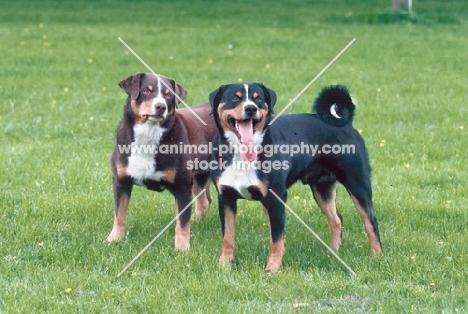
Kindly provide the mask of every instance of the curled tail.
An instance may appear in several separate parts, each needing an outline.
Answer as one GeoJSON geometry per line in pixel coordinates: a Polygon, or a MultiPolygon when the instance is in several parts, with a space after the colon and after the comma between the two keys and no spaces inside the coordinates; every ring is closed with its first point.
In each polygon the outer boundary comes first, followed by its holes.
{"type": "Polygon", "coordinates": [[[323,88],[315,100],[313,107],[313,110],[321,120],[329,124],[337,126],[345,126],[348,122],[352,124],[355,109],[355,105],[346,86],[340,85],[334,85],[323,88]]]}

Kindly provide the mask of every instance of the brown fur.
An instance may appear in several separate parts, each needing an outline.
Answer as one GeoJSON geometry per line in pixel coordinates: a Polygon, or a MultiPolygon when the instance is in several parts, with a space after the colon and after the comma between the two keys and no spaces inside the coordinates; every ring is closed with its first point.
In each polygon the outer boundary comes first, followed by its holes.
{"type": "Polygon", "coordinates": [[[147,73],[138,73],[120,81],[119,86],[128,94],[123,116],[117,130],[117,139],[111,160],[113,175],[113,180],[115,211],[114,226],[107,239],[110,243],[125,236],[126,218],[132,189],[134,184],[144,185],[150,190],[161,191],[166,188],[175,196],[176,215],[185,208],[188,208],[178,219],[176,225],[175,245],[176,249],[188,249],[190,245],[190,224],[191,206],[187,206],[192,200],[192,191],[200,193],[203,189],[207,189],[196,201],[196,215],[200,216],[207,212],[211,199],[209,193],[209,177],[208,170],[203,171],[189,170],[186,164],[196,158],[200,160],[210,160],[210,154],[198,153],[186,154],[182,152],[171,155],[158,152],[151,157],[146,156],[146,161],[154,160],[155,168],[149,173],[150,177],[144,176],[137,178],[133,177],[129,167],[130,158],[134,157],[131,152],[123,152],[118,148],[124,145],[131,145],[135,140],[135,125],[142,125],[164,131],[158,141],[154,139],[154,144],[165,145],[207,145],[212,140],[216,127],[210,114],[211,108],[209,103],[190,108],[207,124],[205,125],[188,109],[176,109],[177,105],[187,96],[187,91],[172,79],[147,73]],[[154,99],[162,100],[154,103],[154,99]]]}

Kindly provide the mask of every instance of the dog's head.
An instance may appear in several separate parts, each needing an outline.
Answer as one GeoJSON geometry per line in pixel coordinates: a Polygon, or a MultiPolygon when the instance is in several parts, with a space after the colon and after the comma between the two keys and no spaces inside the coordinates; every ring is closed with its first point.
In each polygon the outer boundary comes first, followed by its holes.
{"type": "Polygon", "coordinates": [[[165,77],[161,75],[155,75],[151,73],[137,73],[119,82],[119,86],[127,93],[128,97],[126,112],[135,118],[135,124],[150,123],[156,124],[161,122],[174,113],[175,109],[180,102],[186,98],[187,92],[183,87],[176,83],[173,79],[165,77]]]}
{"type": "MultiPolygon", "coordinates": [[[[274,91],[259,83],[239,83],[237,84],[223,85],[211,93],[209,98],[216,123],[222,135],[232,142],[240,143],[249,147],[253,147],[254,136],[263,132],[267,126],[270,117],[273,112],[273,107],[276,102],[276,95],[274,91]]],[[[251,154],[243,156],[245,160],[252,161],[256,158],[256,154],[251,154]]]]}

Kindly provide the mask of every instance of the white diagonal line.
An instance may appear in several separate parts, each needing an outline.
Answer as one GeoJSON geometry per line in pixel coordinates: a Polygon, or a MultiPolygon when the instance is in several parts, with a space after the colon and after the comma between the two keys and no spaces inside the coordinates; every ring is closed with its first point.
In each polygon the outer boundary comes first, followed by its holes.
{"type": "Polygon", "coordinates": [[[200,195],[206,191],[206,189],[203,189],[199,194],[195,196],[191,202],[181,211],[177,214],[173,220],[167,224],[167,226],[158,233],[153,240],[148,243],[148,245],[143,248],[128,265],[124,267],[124,269],[116,276],[119,277],[137,260],[154,242],[174,223],[196,200],[200,195]]]}
{"type": "Polygon", "coordinates": [[[307,228],[324,246],[350,271],[351,275],[352,273],[355,277],[357,275],[341,258],[337,255],[335,251],[331,248],[321,239],[319,235],[314,232],[294,211],[271,189],[268,190],[278,199],[278,200],[282,202],[289,211],[307,228]]]}
{"type": "Polygon", "coordinates": [[[322,71],[318,74],[316,76],[313,80],[308,83],[306,87],[304,87],[302,91],[293,98],[279,114],[277,114],[275,118],[269,123],[269,125],[273,124],[277,118],[283,114],[304,92],[325,72],[345,51],[353,44],[356,39],[355,37],[346,47],[342,49],[340,53],[324,67],[322,71]]]}
{"type": "MultiPolygon", "coordinates": [[[[118,36],[119,41],[140,61],[150,72],[159,78],[160,78],[160,76],[152,70],[146,62],[128,45],[124,40],[119,37],[118,36]]],[[[168,88],[171,93],[196,117],[202,122],[202,124],[206,126],[207,124],[187,105],[184,100],[179,97],[172,89],[172,88],[165,83],[164,80],[160,80],[166,88],[168,88]]]]}

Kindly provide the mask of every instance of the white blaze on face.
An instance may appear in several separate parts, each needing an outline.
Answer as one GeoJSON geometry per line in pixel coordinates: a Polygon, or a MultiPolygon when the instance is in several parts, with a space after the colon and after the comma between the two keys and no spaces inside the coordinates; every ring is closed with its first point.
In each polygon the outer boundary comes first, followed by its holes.
{"type": "MultiPolygon", "coordinates": [[[[249,115],[248,119],[236,121],[236,128],[240,135],[242,144],[245,148],[244,149],[244,153],[241,154],[245,161],[250,162],[254,161],[256,159],[257,155],[254,149],[253,139],[254,137],[253,121],[249,115]]],[[[248,104],[257,107],[253,101],[249,99],[249,92],[248,85],[244,84],[246,95],[245,101],[243,103],[243,112],[242,114],[243,118],[248,118],[245,114],[245,108],[248,104]]],[[[257,112],[256,116],[258,114],[258,110],[257,112]]]]}
{"type": "Polygon", "coordinates": [[[256,107],[256,105],[253,101],[249,99],[249,92],[248,85],[246,84],[244,84],[245,89],[246,93],[246,98],[243,104],[243,108],[245,108],[245,106],[250,105],[255,105],[256,107]]]}
{"type": "Polygon", "coordinates": [[[162,104],[164,105],[166,110],[164,111],[163,118],[166,118],[167,112],[167,104],[165,98],[163,97],[162,88],[164,88],[163,84],[161,83],[161,79],[158,75],[158,82],[157,91],[158,89],[157,96],[152,101],[151,109],[152,111],[152,115],[155,115],[156,113],[155,106],[158,104],[162,104]]]}

